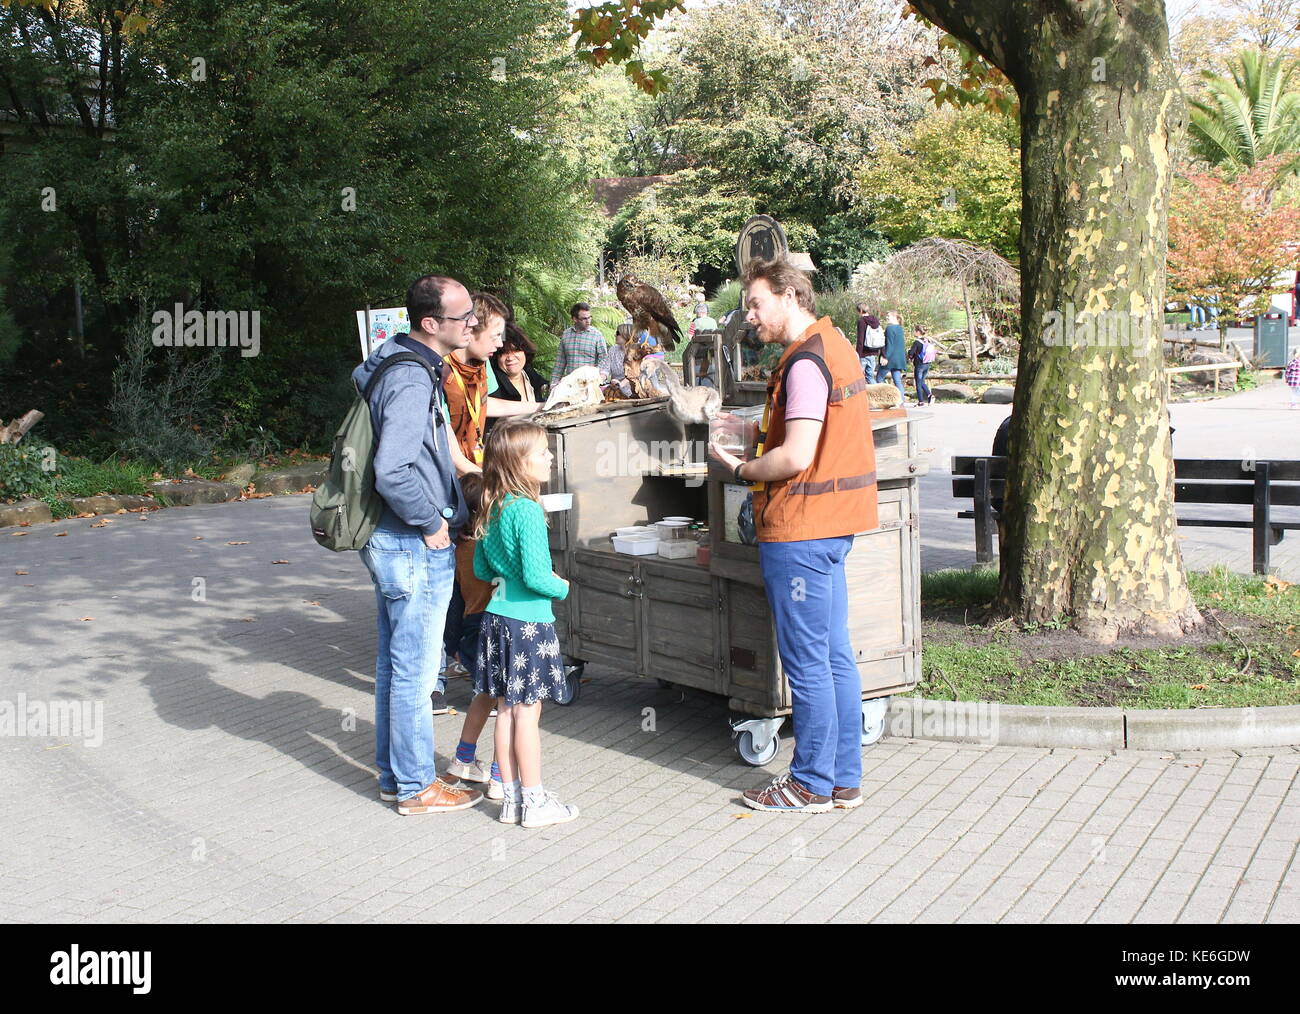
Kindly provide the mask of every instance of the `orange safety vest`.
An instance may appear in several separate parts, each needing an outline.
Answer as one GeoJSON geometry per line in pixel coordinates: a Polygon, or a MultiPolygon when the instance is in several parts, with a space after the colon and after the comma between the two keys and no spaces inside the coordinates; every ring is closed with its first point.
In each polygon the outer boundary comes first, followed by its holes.
{"type": "Polygon", "coordinates": [[[827,378],[829,393],[827,411],[814,460],[808,468],[790,478],[757,484],[752,492],[755,523],[759,542],[785,542],[830,538],[873,530],[878,527],[878,497],[874,447],[865,380],[855,348],[838,333],[829,317],[822,317],[785,350],[767,384],[767,398],[759,438],[759,453],[781,445],[785,438],[785,386],[790,368],[803,358],[815,362],[827,378]]]}
{"type": "Polygon", "coordinates": [[[469,460],[481,465],[483,460],[483,439],[486,421],[487,375],[486,363],[472,366],[463,363],[452,354],[445,358],[449,368],[445,373],[444,390],[453,431],[456,435],[462,451],[469,460]]]}

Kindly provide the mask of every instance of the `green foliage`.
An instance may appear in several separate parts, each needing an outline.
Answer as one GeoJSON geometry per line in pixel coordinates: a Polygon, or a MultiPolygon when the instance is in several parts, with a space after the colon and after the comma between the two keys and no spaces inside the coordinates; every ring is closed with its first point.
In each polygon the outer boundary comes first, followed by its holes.
{"type": "Polygon", "coordinates": [[[998,376],[1004,376],[1016,372],[1017,364],[1014,360],[1003,357],[999,357],[979,363],[979,373],[998,376]]]}
{"type": "Polygon", "coordinates": [[[852,292],[840,287],[815,292],[816,316],[829,316],[850,342],[856,342],[857,311],[856,306],[858,300],[852,292]]]}
{"type": "Polygon", "coordinates": [[[886,311],[893,310],[900,313],[906,328],[910,329],[919,325],[934,333],[945,330],[954,303],[959,297],[959,292],[954,291],[954,283],[935,277],[888,270],[882,264],[870,264],[855,274],[850,289],[858,300],[865,302],[882,322],[886,311]]]}
{"type": "Polygon", "coordinates": [[[16,500],[25,496],[38,494],[49,482],[56,456],[52,447],[33,440],[29,437],[16,444],[0,443],[0,500],[16,500]]]}
{"type": "Polygon", "coordinates": [[[921,599],[927,606],[936,607],[967,606],[976,607],[987,607],[991,604],[998,591],[999,572],[997,567],[978,567],[969,569],[948,569],[923,573],[921,579],[921,599]]]}
{"type": "MultiPolygon", "coordinates": [[[[262,424],[284,443],[323,443],[336,425],[349,365],[355,365],[354,311],[366,305],[396,305],[413,277],[427,271],[453,274],[473,288],[509,289],[518,264],[543,263],[566,273],[594,260],[597,225],[587,186],[587,168],[556,124],[580,71],[571,60],[564,9],[548,0],[424,0],[378,7],[358,0],[309,0],[289,5],[263,0],[174,0],[148,9],[149,31],[122,35],[116,6],[91,0],[47,20],[37,6],[0,6],[0,70],[33,100],[16,112],[10,90],[0,89],[0,115],[18,120],[0,163],[0,252],[17,252],[3,297],[40,365],[70,356],[71,280],[82,279],[87,313],[86,383],[73,410],[103,416],[130,319],[139,307],[261,311],[262,355],[228,361],[217,391],[226,425],[242,432],[262,424]],[[69,80],[102,104],[113,130],[74,116],[69,80]],[[37,97],[60,117],[47,128],[35,113],[37,97]],[[105,83],[84,71],[106,56],[105,83]],[[47,186],[58,199],[53,211],[40,206],[47,186]],[[192,59],[204,60],[201,80],[192,59]]],[[[0,408],[28,402],[35,367],[20,380],[0,376],[0,408]]],[[[0,357],[6,345],[6,312],[0,309],[0,357]]],[[[58,388],[40,406],[64,400],[68,388],[58,388]]],[[[81,368],[51,374],[71,381],[81,368]]]]}
{"type": "Polygon", "coordinates": [[[211,396],[221,371],[220,350],[197,348],[154,349],[150,329],[142,315],[133,326],[122,362],[113,374],[113,390],[110,409],[118,434],[118,445],[124,454],[171,468],[203,462],[210,456],[221,435],[213,417],[211,396]]]}
{"type": "Polygon", "coordinates": [[[875,213],[877,226],[897,244],[909,244],[931,236],[966,239],[1010,257],[1017,256],[1020,224],[1021,196],[1019,133],[1016,120],[979,108],[936,110],[920,123],[899,149],[886,152],[867,166],[858,179],[863,198],[875,213]]]}
{"type": "Polygon", "coordinates": [[[1274,156],[1283,156],[1271,181],[1274,187],[1300,172],[1300,91],[1293,86],[1300,67],[1283,53],[1271,59],[1264,50],[1246,50],[1239,53],[1230,67],[1230,76],[1220,76],[1204,71],[1206,98],[1190,101],[1188,130],[1195,156],[1236,174],[1274,156]]]}
{"type": "Polygon", "coordinates": [[[549,376],[563,330],[571,324],[570,309],[576,302],[587,301],[587,295],[578,282],[545,268],[530,266],[520,271],[516,279],[512,295],[512,304],[516,322],[534,343],[538,351],[534,367],[545,377],[549,376]]]}

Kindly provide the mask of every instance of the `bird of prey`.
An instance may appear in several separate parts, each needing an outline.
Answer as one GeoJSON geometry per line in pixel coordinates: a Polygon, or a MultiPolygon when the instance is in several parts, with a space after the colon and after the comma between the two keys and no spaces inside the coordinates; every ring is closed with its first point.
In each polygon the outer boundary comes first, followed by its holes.
{"type": "Polygon", "coordinates": [[[634,332],[648,331],[659,343],[662,349],[672,350],[683,337],[680,325],[676,320],[665,297],[653,286],[639,281],[635,276],[625,275],[619,279],[616,288],[617,299],[633,318],[634,332]]]}

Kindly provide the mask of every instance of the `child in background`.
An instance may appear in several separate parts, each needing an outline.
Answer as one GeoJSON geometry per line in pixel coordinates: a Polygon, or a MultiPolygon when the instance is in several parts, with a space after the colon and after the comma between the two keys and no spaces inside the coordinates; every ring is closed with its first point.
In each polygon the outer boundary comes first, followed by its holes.
{"type": "Polygon", "coordinates": [[[544,790],[541,777],[539,725],[542,700],[562,694],[564,667],[550,600],[568,596],[569,584],[552,571],[545,514],[539,500],[540,485],[550,477],[552,458],[545,428],[518,417],[501,420],[487,436],[480,507],[475,526],[474,575],[497,586],[482,618],[473,681],[476,693],[490,693],[497,699],[495,749],[505,795],[499,821],[534,828],[571,821],[579,815],[577,807],[564,804],[544,790]]]}
{"type": "Polygon", "coordinates": [[[1285,368],[1283,377],[1290,390],[1290,408],[1295,409],[1300,406],[1300,348],[1297,348],[1292,358],[1285,368]]]}

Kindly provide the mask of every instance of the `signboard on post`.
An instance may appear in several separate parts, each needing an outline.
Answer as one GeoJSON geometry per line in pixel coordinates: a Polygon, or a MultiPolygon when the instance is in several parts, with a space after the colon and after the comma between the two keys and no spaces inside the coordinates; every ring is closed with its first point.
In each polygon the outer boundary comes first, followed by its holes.
{"type": "Polygon", "coordinates": [[[356,312],[361,351],[361,357],[363,362],[367,359],[374,349],[394,335],[409,332],[409,321],[406,307],[399,307],[361,310],[356,312]]]}

